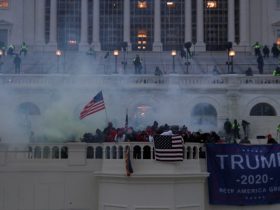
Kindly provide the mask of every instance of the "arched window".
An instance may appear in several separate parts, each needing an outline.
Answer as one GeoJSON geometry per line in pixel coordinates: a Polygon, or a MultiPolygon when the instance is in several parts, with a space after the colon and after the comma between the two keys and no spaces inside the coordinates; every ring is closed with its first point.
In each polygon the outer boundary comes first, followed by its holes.
{"type": "Polygon", "coordinates": [[[191,152],[191,147],[187,147],[187,154],[186,159],[191,159],[191,155],[192,151],[191,152]]]}
{"type": "Polygon", "coordinates": [[[274,108],[274,107],[267,103],[259,103],[257,104],[252,108],[250,112],[250,116],[276,116],[276,112],[274,108]]]}
{"type": "Polygon", "coordinates": [[[17,109],[19,113],[21,113],[27,115],[40,115],[40,110],[37,105],[33,104],[35,103],[27,102],[23,102],[25,103],[21,103],[18,107],[17,109]]]}
{"type": "Polygon", "coordinates": [[[112,159],[116,159],[117,157],[117,150],[116,146],[113,146],[112,149],[112,159]]]}
{"type": "Polygon", "coordinates": [[[199,148],[195,147],[193,149],[193,154],[192,159],[197,159],[198,157],[198,149],[199,148]]]}
{"type": "Polygon", "coordinates": [[[61,148],[61,159],[67,159],[68,157],[68,148],[65,146],[61,148]]]}
{"type": "MultiPolygon", "coordinates": [[[[17,110],[16,110],[19,115],[19,119],[18,120],[19,126],[20,126],[27,132],[31,133],[31,116],[40,115],[40,110],[36,104],[29,102],[25,102],[18,105],[17,110]]],[[[31,137],[30,140],[31,141],[32,141],[31,137]]]]}
{"type": "Polygon", "coordinates": [[[59,157],[59,148],[55,146],[55,147],[52,148],[52,159],[58,159],[59,157]]]}
{"type": "MultiPolygon", "coordinates": [[[[132,120],[132,126],[137,129],[140,130],[145,129],[147,125],[148,125],[156,118],[155,113],[156,113],[156,109],[152,106],[145,104],[138,104],[134,109],[134,117],[132,120]]],[[[129,121],[130,123],[130,118],[129,121]]]]}
{"type": "Polygon", "coordinates": [[[93,147],[89,146],[88,148],[87,146],[87,159],[93,159],[94,157],[94,151],[93,147]]]}
{"type": "Polygon", "coordinates": [[[33,150],[31,146],[29,146],[28,149],[28,158],[31,159],[33,158],[33,150]]]}
{"type": "Polygon", "coordinates": [[[191,115],[191,124],[195,126],[194,130],[195,129],[200,129],[204,131],[210,131],[216,128],[217,126],[217,112],[215,108],[211,104],[205,103],[199,103],[201,104],[197,104],[193,109],[191,115]]]}
{"type": "Polygon", "coordinates": [[[143,149],[143,159],[151,159],[151,148],[149,146],[145,146],[143,149]]]}
{"type": "Polygon", "coordinates": [[[103,157],[103,151],[102,147],[98,146],[96,149],[96,159],[102,159],[103,157]]]}
{"type": "Polygon", "coordinates": [[[43,158],[46,159],[50,158],[50,148],[46,146],[43,148],[43,158]]]}
{"type": "Polygon", "coordinates": [[[107,146],[105,150],[106,158],[106,159],[110,159],[110,154],[111,150],[109,146],[107,146]]]}
{"type": "Polygon", "coordinates": [[[133,149],[133,158],[136,159],[141,159],[141,147],[139,146],[135,146],[133,149]]]}
{"type": "Polygon", "coordinates": [[[119,152],[118,150],[119,156],[118,157],[119,159],[123,159],[123,151],[124,153],[123,148],[122,146],[119,146],[119,152]]]}
{"type": "Polygon", "coordinates": [[[35,147],[35,151],[34,158],[36,159],[40,159],[41,157],[41,148],[38,146],[35,147]]]}

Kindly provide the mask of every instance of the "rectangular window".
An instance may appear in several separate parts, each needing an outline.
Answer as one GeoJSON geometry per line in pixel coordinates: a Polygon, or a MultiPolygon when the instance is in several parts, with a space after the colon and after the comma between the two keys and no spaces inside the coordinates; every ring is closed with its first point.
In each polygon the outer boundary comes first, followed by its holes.
{"type": "Polygon", "coordinates": [[[9,4],[8,0],[0,0],[0,9],[7,9],[9,5],[9,4]]]}
{"type": "Polygon", "coordinates": [[[279,38],[280,38],[280,29],[277,29],[276,32],[276,37],[279,38]]]}
{"type": "Polygon", "coordinates": [[[276,8],[279,9],[280,9],[280,0],[276,0],[276,8]]]}
{"type": "Polygon", "coordinates": [[[185,9],[184,0],[178,0],[174,1],[162,0],[161,3],[161,30],[162,28],[161,40],[163,45],[163,49],[166,51],[173,50],[177,50],[181,49],[184,43],[184,34],[185,16],[184,7],[185,9]]]}
{"type": "Polygon", "coordinates": [[[8,30],[6,29],[0,29],[0,50],[2,47],[6,47],[7,46],[8,38],[8,30]]]}

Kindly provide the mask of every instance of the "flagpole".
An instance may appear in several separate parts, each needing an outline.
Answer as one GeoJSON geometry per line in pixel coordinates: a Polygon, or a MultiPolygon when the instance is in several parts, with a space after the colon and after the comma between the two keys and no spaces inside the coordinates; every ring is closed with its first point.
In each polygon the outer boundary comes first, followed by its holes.
{"type": "Polygon", "coordinates": [[[105,112],[106,116],[107,124],[109,123],[107,111],[105,106],[105,112]]]}
{"type": "Polygon", "coordinates": [[[128,108],[126,108],[126,112],[125,123],[125,128],[127,132],[128,124],[128,108]]]}
{"type": "Polygon", "coordinates": [[[105,99],[103,95],[103,91],[101,90],[102,95],[104,103],[105,111],[107,123],[108,125],[109,122],[107,110],[105,104],[105,99]]]}

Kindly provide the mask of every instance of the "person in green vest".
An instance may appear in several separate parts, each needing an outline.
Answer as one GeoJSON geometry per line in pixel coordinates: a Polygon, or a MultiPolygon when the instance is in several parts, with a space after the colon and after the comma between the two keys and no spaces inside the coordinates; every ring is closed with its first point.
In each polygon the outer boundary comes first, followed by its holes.
{"type": "Polygon", "coordinates": [[[234,121],[232,125],[232,128],[234,139],[240,139],[240,125],[235,118],[234,121]]]}
{"type": "Polygon", "coordinates": [[[14,55],[15,47],[13,44],[10,44],[8,47],[7,51],[7,55],[11,55],[10,56],[14,55]]]}
{"type": "Polygon", "coordinates": [[[25,57],[27,54],[28,49],[26,44],[24,41],[21,46],[19,54],[21,55],[22,53],[25,57]]]}
{"type": "Polygon", "coordinates": [[[277,139],[279,142],[280,134],[280,124],[278,124],[277,129],[277,139]]]}
{"type": "Polygon", "coordinates": [[[280,76],[280,66],[277,66],[275,70],[273,72],[273,76],[280,76]]]}
{"type": "Polygon", "coordinates": [[[257,56],[261,55],[261,50],[262,46],[258,43],[260,42],[256,42],[253,46],[255,54],[255,56],[257,56]]]}

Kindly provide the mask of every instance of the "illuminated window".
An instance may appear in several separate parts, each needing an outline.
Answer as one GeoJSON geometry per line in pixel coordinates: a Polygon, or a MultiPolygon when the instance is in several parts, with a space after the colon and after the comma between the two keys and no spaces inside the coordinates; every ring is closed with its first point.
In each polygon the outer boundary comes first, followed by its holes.
{"type": "Polygon", "coordinates": [[[137,40],[138,47],[136,47],[140,50],[144,50],[146,49],[147,39],[147,32],[142,30],[140,30],[137,35],[138,41],[137,40]]]}
{"type": "Polygon", "coordinates": [[[172,1],[167,1],[166,3],[168,8],[174,8],[175,7],[175,3],[172,1]]]}
{"type": "Polygon", "coordinates": [[[130,31],[132,50],[152,50],[152,45],[154,38],[153,39],[154,31],[154,0],[147,0],[143,1],[137,0],[130,0],[131,4],[130,8],[131,12],[130,20],[131,22],[130,26],[130,31]],[[145,4],[148,6],[144,9],[140,9],[138,5],[140,4],[138,3],[145,4]],[[146,41],[145,47],[143,49],[143,41],[146,41]],[[137,41],[141,41],[142,43],[140,46],[137,41]]]}
{"type": "Polygon", "coordinates": [[[0,0],[0,9],[7,9],[9,5],[9,4],[8,0],[0,0]]]}
{"type": "Polygon", "coordinates": [[[206,7],[210,9],[215,8],[217,8],[217,1],[207,1],[206,6],[206,7]]]}
{"type": "Polygon", "coordinates": [[[165,51],[169,51],[173,49],[180,49],[185,40],[185,30],[184,32],[185,25],[184,20],[185,22],[185,10],[184,12],[185,4],[185,0],[172,0],[174,1],[166,0],[162,0],[161,3],[161,30],[162,32],[161,37],[161,41],[163,45],[163,50],[165,51]]]}
{"type": "Polygon", "coordinates": [[[137,36],[139,38],[146,38],[147,36],[146,32],[142,31],[140,31],[137,36]]]}
{"type": "Polygon", "coordinates": [[[124,1],[116,0],[104,0],[100,1],[100,35],[101,49],[104,50],[108,51],[112,51],[119,48],[120,43],[124,42],[123,41],[123,19],[124,21],[123,13],[124,1]]]}
{"type": "Polygon", "coordinates": [[[148,7],[147,4],[147,2],[145,1],[138,1],[137,6],[137,8],[142,9],[144,9],[148,7]]]}

